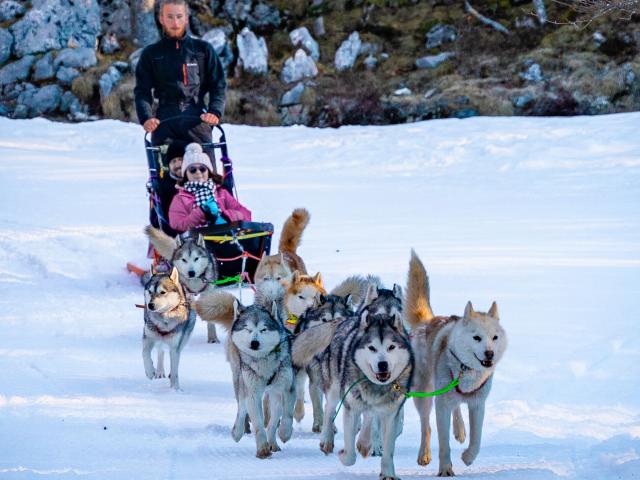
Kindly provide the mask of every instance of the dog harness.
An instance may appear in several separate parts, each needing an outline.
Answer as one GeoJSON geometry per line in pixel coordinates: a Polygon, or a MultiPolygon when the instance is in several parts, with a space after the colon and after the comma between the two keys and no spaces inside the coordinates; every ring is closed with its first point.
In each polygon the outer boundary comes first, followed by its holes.
{"type": "MultiPolygon", "coordinates": [[[[469,396],[474,394],[478,391],[483,388],[486,383],[492,376],[492,374],[483,381],[479,387],[469,392],[463,392],[460,388],[457,383],[455,387],[457,393],[462,396],[469,396]]],[[[454,358],[459,362],[460,362],[460,366],[461,370],[458,379],[462,378],[462,376],[465,371],[469,371],[474,370],[462,362],[455,354],[450,348],[449,351],[454,358]]],[[[453,371],[451,371],[452,380],[456,379],[455,378],[453,371]]]]}
{"type": "Polygon", "coordinates": [[[288,317],[286,321],[286,323],[294,327],[297,325],[299,318],[299,317],[290,312],[288,312],[288,317]]]}

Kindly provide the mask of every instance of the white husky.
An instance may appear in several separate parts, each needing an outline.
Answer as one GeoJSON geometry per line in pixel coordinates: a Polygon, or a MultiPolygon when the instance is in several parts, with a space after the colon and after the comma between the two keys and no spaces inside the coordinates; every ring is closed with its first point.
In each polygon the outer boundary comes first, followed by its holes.
{"type": "MultiPolygon", "coordinates": [[[[463,317],[435,317],[431,309],[428,278],[424,267],[416,254],[412,252],[408,279],[405,309],[406,318],[412,328],[412,345],[416,360],[415,387],[416,391],[431,391],[445,387],[455,379],[460,377],[460,382],[455,389],[436,397],[436,419],[439,443],[439,476],[454,476],[449,445],[450,423],[453,414],[455,438],[462,443],[465,439],[465,431],[460,408],[461,403],[467,403],[469,409],[470,437],[469,447],[462,453],[462,460],[469,466],[479,454],[486,399],[491,389],[493,373],[507,346],[506,333],[500,325],[497,306],[495,301],[487,313],[475,312],[471,303],[467,303],[463,317]]],[[[432,405],[432,397],[414,399],[421,421],[421,442],[417,464],[426,465],[431,462],[429,417],[432,405]]]]}

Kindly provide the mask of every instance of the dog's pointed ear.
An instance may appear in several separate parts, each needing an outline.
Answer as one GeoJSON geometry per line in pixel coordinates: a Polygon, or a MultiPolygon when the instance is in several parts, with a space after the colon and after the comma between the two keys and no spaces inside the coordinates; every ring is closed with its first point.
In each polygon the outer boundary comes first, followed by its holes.
{"type": "Polygon", "coordinates": [[[243,308],[238,299],[234,299],[233,304],[233,321],[235,322],[238,318],[241,313],[243,308]]]}
{"type": "Polygon", "coordinates": [[[494,301],[491,306],[488,313],[489,315],[490,316],[498,320],[499,320],[499,315],[498,310],[497,303],[494,301]]]}
{"type": "Polygon", "coordinates": [[[204,237],[202,234],[198,233],[197,237],[196,244],[201,247],[206,248],[204,237]]]}
{"type": "Polygon", "coordinates": [[[376,285],[372,283],[369,283],[367,289],[365,296],[363,305],[366,306],[370,305],[378,296],[378,289],[376,285]]]}
{"type": "Polygon", "coordinates": [[[321,274],[319,271],[313,278],[314,283],[319,286],[322,287],[323,287],[322,278],[321,274]]]}
{"type": "Polygon", "coordinates": [[[402,332],[404,329],[403,319],[403,315],[396,311],[392,317],[391,316],[392,320],[391,324],[393,328],[395,328],[398,332],[402,332]]]}
{"type": "Polygon", "coordinates": [[[348,309],[352,309],[353,307],[353,298],[351,294],[347,294],[344,298],[345,305],[348,309]]]}
{"type": "Polygon", "coordinates": [[[473,307],[471,301],[468,301],[468,302],[465,308],[464,314],[464,318],[472,318],[475,314],[474,308],[473,307]]]}
{"type": "Polygon", "coordinates": [[[294,284],[299,283],[300,279],[300,272],[297,270],[296,269],[293,273],[291,283],[294,284]]]}
{"type": "Polygon", "coordinates": [[[285,263],[283,252],[279,252],[280,263],[282,264],[286,264],[285,263]]]}
{"type": "Polygon", "coordinates": [[[260,262],[264,261],[267,255],[265,251],[263,251],[260,261],[260,262]]]}
{"type": "Polygon", "coordinates": [[[322,305],[323,304],[327,301],[327,297],[324,294],[320,293],[319,296],[319,301],[322,305]]]}
{"type": "Polygon", "coordinates": [[[394,296],[395,297],[401,301],[402,301],[403,297],[402,288],[400,285],[394,283],[392,291],[394,296]]]}
{"type": "Polygon", "coordinates": [[[182,235],[178,234],[175,238],[176,247],[179,248],[183,245],[184,241],[182,235]]]}
{"type": "Polygon", "coordinates": [[[359,327],[361,331],[366,329],[369,324],[369,319],[370,321],[369,314],[370,312],[366,308],[361,312],[360,316],[360,320],[359,327]]]}
{"type": "Polygon", "coordinates": [[[155,265],[153,263],[150,268],[150,271],[152,275],[156,275],[157,274],[157,270],[155,265]]]}
{"type": "Polygon", "coordinates": [[[170,278],[175,284],[179,285],[179,273],[176,267],[173,267],[170,274],[170,278]]]}

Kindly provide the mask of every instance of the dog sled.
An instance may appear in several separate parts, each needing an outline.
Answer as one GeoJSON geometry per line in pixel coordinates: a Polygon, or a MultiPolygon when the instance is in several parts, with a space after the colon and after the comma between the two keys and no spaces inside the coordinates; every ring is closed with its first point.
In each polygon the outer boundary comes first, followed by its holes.
{"type": "MultiPolygon", "coordinates": [[[[193,229],[182,234],[184,237],[202,235],[207,249],[216,261],[218,274],[217,285],[222,286],[244,284],[252,284],[257,266],[263,254],[269,254],[273,232],[273,224],[260,222],[246,222],[242,221],[193,229]]],[[[158,193],[160,180],[169,173],[167,153],[169,144],[155,146],[151,144],[150,134],[146,133],[144,139],[149,174],[148,189],[151,209],[155,212],[157,227],[169,234],[176,234],[171,229],[158,193]]],[[[229,156],[225,132],[221,126],[212,127],[212,134],[217,130],[220,134],[217,141],[200,143],[204,152],[213,154],[214,162],[218,159],[222,167],[223,187],[238,200],[238,195],[233,173],[233,162],[229,156]],[[219,151],[219,157],[215,154],[219,151]]],[[[128,270],[140,276],[146,271],[130,263],[126,265],[128,270]]],[[[153,262],[156,266],[162,259],[155,254],[153,262]]],[[[162,121],[171,121],[185,117],[173,117],[162,121]]]]}

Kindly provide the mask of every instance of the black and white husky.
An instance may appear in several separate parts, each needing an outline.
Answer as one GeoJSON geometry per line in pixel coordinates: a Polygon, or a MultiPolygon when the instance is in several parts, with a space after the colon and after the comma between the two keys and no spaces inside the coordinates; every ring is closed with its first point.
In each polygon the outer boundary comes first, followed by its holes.
{"type": "MultiPolygon", "coordinates": [[[[393,458],[396,438],[401,427],[405,394],[411,387],[414,362],[408,336],[404,328],[401,314],[389,314],[390,305],[383,306],[386,295],[377,295],[381,303],[365,299],[369,304],[360,308],[358,314],[339,324],[330,345],[322,354],[321,367],[322,387],[327,399],[321,435],[320,449],[328,455],[334,448],[334,434],[333,418],[340,400],[344,398],[343,416],[344,428],[344,448],[339,455],[343,465],[354,465],[356,458],[356,436],[360,423],[361,415],[366,414],[362,435],[372,422],[379,422],[383,441],[380,479],[396,479],[393,458]]],[[[371,291],[380,292],[376,286],[371,286],[371,291]]]]}
{"type": "Polygon", "coordinates": [[[183,289],[180,283],[178,272],[174,267],[170,273],[155,273],[145,286],[145,300],[142,356],[146,375],[149,379],[165,377],[163,361],[164,355],[163,346],[167,346],[170,354],[170,384],[175,390],[179,389],[179,377],[178,372],[181,352],[188,341],[195,324],[195,312],[190,311],[183,289]],[[157,365],[154,367],[150,351],[155,347],[157,351],[157,365]]]}
{"type": "Polygon", "coordinates": [[[233,381],[238,407],[237,416],[231,433],[235,441],[239,441],[245,432],[246,418],[247,414],[256,437],[257,457],[262,458],[270,457],[271,453],[280,450],[276,438],[276,431],[282,442],[287,442],[291,437],[293,430],[293,411],[295,403],[295,387],[291,351],[291,339],[280,318],[278,304],[274,301],[269,309],[259,303],[244,308],[230,293],[218,290],[204,294],[196,302],[196,309],[203,320],[218,322],[230,331],[226,344],[227,359],[231,365],[233,381]],[[265,395],[269,398],[268,404],[269,412],[263,412],[263,400],[265,395]],[[268,413],[268,424],[265,431],[265,413],[268,413]]]}
{"type": "MultiPolygon", "coordinates": [[[[180,275],[180,281],[185,289],[190,301],[203,292],[213,289],[217,276],[217,268],[216,263],[211,254],[207,249],[203,237],[199,234],[195,237],[185,237],[179,235],[175,238],[170,237],[161,230],[148,225],[144,230],[151,243],[160,255],[171,263],[178,271],[180,275]]],[[[218,343],[217,335],[214,323],[208,323],[208,343],[218,343]]]]}

